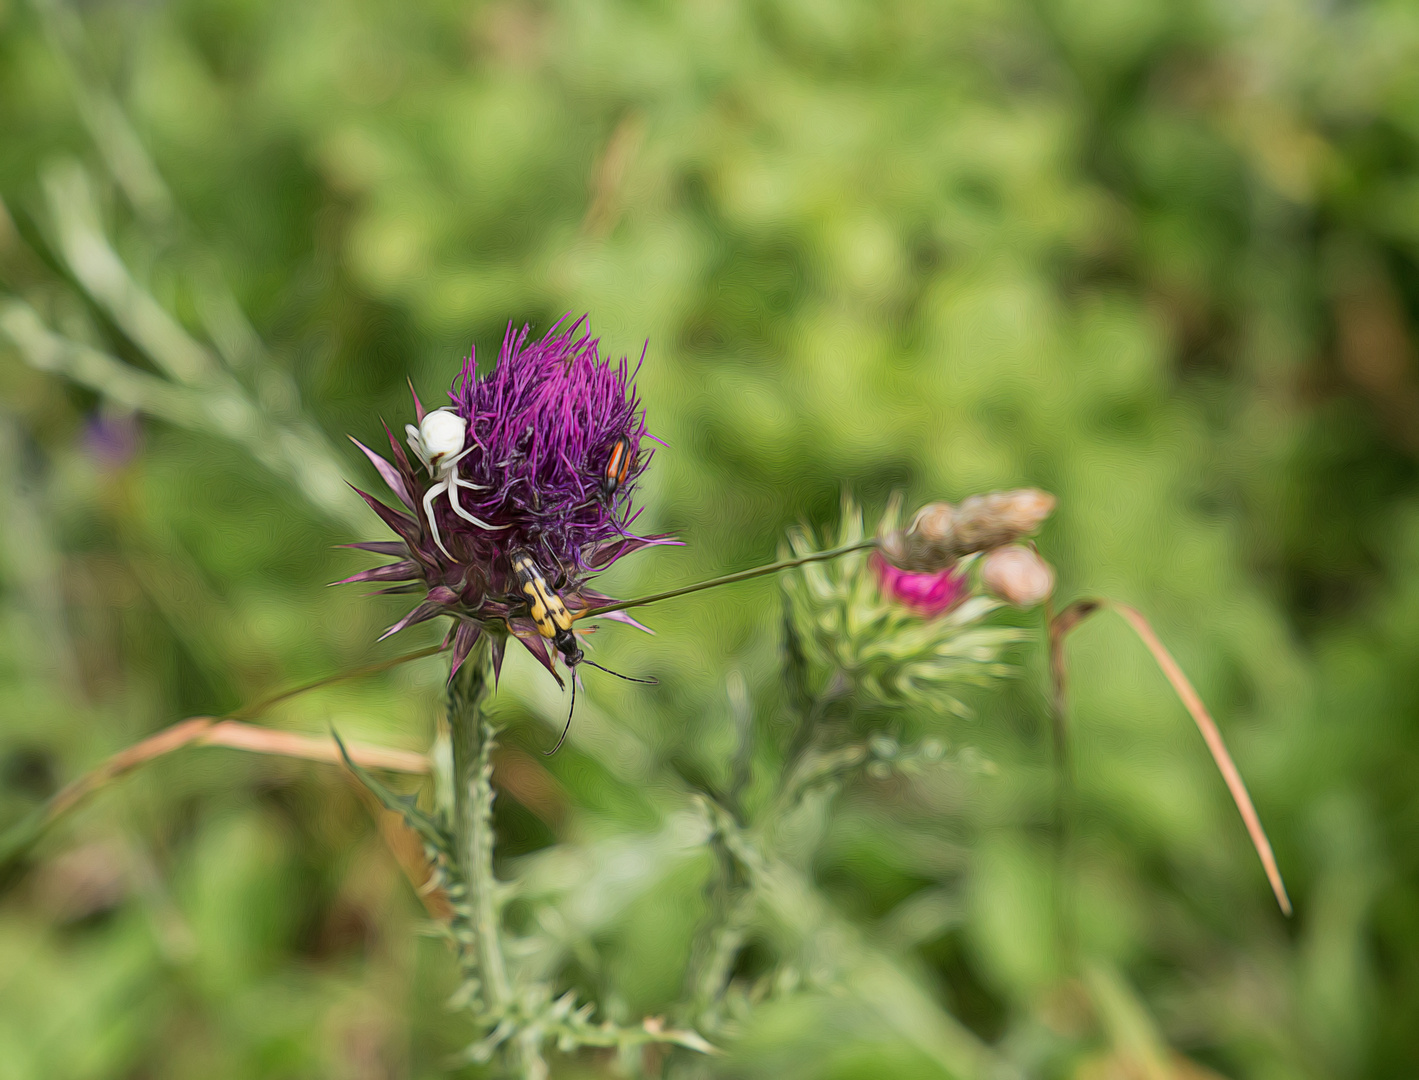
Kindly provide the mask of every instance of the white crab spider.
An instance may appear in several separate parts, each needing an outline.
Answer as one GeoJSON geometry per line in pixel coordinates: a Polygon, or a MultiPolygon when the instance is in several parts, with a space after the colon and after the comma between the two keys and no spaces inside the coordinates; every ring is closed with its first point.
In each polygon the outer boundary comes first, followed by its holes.
{"type": "Polygon", "coordinates": [[[458,462],[472,450],[473,446],[463,447],[467,430],[467,422],[450,409],[444,408],[426,413],[418,426],[406,425],[406,432],[410,448],[435,480],[424,495],[423,504],[435,544],[450,559],[454,558],[441,541],[432,503],[438,495],[446,493],[451,507],[458,516],[481,528],[491,530],[508,528],[508,525],[494,525],[483,521],[461,507],[457,492],[460,487],[482,491],[482,486],[460,478],[457,472],[458,462]]]}

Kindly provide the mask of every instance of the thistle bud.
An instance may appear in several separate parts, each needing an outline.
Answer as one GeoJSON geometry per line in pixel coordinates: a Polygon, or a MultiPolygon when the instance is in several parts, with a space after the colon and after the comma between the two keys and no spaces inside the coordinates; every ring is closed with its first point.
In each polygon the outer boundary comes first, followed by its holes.
{"type": "Polygon", "coordinates": [[[1056,501],[1052,495],[1036,489],[1021,489],[969,497],[957,508],[946,502],[930,503],[918,512],[907,529],[890,531],[882,536],[880,549],[884,557],[896,568],[915,573],[932,573],[946,569],[962,556],[1008,544],[1035,531],[1054,508],[1056,501]]]}
{"type": "Polygon", "coordinates": [[[956,542],[961,554],[992,549],[1019,539],[1035,531],[1054,509],[1057,501],[1054,496],[1037,489],[1020,489],[1007,492],[996,492],[971,497],[963,501],[956,514],[955,527],[956,542]]]}
{"type": "Polygon", "coordinates": [[[935,573],[951,567],[957,559],[954,529],[955,509],[948,502],[935,502],[923,507],[916,515],[906,530],[893,530],[881,538],[881,549],[885,558],[896,568],[914,573],[935,573]]]}
{"type": "Polygon", "coordinates": [[[1045,600],[1054,590],[1054,571],[1033,549],[1020,544],[1011,544],[989,551],[983,558],[981,568],[981,581],[989,592],[1015,606],[1023,608],[1033,607],[1045,600]]]}
{"type": "MultiPolygon", "coordinates": [[[[1001,606],[998,600],[974,594],[966,569],[955,563],[928,571],[906,571],[873,554],[857,550],[831,561],[800,566],[782,578],[787,599],[786,626],[790,635],[789,655],[814,693],[841,693],[846,686],[878,705],[908,704],[967,715],[969,710],[959,695],[964,684],[984,684],[1007,673],[1000,656],[1008,645],[1022,638],[1019,629],[986,623],[986,617],[1001,606]]],[[[789,551],[798,558],[832,547],[860,546],[866,531],[860,509],[848,502],[836,538],[816,537],[804,527],[789,532],[789,551]]],[[[878,531],[879,538],[911,531],[892,529],[890,506],[887,526],[878,531]]],[[[930,537],[933,524],[924,518],[924,532],[930,537]]]]}

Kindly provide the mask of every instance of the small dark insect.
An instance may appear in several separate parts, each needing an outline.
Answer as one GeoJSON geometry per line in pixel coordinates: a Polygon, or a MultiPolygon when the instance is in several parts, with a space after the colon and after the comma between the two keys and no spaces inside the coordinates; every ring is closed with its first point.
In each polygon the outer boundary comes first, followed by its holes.
{"type": "Polygon", "coordinates": [[[614,443],[600,479],[600,489],[603,500],[610,502],[624,483],[632,467],[634,455],[630,451],[630,440],[623,436],[614,443]]]}
{"type": "Polygon", "coordinates": [[[654,685],[658,680],[634,678],[612,671],[586,658],[576,639],[572,626],[575,617],[569,612],[560,596],[551,588],[532,555],[523,548],[510,552],[511,566],[532,619],[542,637],[550,640],[563,657],[571,672],[571,709],[563,732],[556,745],[543,753],[549,756],[558,750],[567,736],[575,709],[576,675],[575,668],[583,663],[628,681],[654,685]]]}

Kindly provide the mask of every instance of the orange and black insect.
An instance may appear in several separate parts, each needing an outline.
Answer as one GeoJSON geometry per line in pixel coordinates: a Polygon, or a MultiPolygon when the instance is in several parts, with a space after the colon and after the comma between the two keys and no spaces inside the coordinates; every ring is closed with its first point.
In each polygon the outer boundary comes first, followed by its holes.
{"type": "Polygon", "coordinates": [[[565,728],[556,745],[546,755],[554,754],[566,738],[575,709],[576,667],[584,663],[628,681],[655,685],[658,680],[633,678],[610,670],[586,658],[576,639],[573,629],[574,617],[569,611],[560,596],[552,589],[532,555],[523,548],[510,552],[511,567],[529,614],[541,636],[549,640],[562,655],[571,673],[571,708],[565,728]]]}
{"type": "Polygon", "coordinates": [[[635,461],[630,446],[630,440],[623,436],[613,444],[600,478],[600,490],[603,500],[610,502],[625,482],[635,461]]]}

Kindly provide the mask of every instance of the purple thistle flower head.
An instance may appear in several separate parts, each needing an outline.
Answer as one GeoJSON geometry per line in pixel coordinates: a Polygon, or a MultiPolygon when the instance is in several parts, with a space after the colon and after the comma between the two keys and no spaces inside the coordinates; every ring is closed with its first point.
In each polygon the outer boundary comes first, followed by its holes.
{"type": "Polygon", "coordinates": [[[467,423],[469,452],[460,471],[477,488],[464,502],[474,515],[496,522],[512,522],[516,541],[550,567],[583,572],[596,569],[585,561],[602,543],[624,537],[631,520],[630,495],[651,454],[639,454],[647,431],[625,358],[615,366],[598,358],[598,341],[590,337],[584,317],[565,331],[554,328],[540,341],[528,344],[529,328],[506,335],[495,370],[480,379],[472,352],[464,366],[459,386],[450,394],[456,413],[467,423]],[[602,489],[606,469],[618,441],[628,468],[609,498],[602,489]]]}
{"type": "MultiPolygon", "coordinates": [[[[529,328],[507,331],[495,369],[480,377],[472,351],[450,395],[452,405],[430,412],[414,397],[418,425],[406,427],[413,461],[389,429],[392,463],[358,443],[408,512],[393,509],[359,491],[400,540],[350,545],[398,558],[396,562],[353,575],[345,581],[407,582],[386,592],[425,592],[423,600],[383,635],[440,615],[454,616],[452,670],[457,670],[482,632],[490,633],[496,670],[511,632],[551,671],[554,662],[519,590],[509,555],[520,550],[531,555],[572,613],[611,601],[585,584],[589,576],[646,545],[676,542],[670,537],[632,534],[634,489],[652,454],[641,450],[648,436],[627,360],[604,361],[583,317],[568,327],[561,321],[540,340],[529,342],[529,328]]],[[[606,615],[635,624],[627,615],[606,615]]]]}

